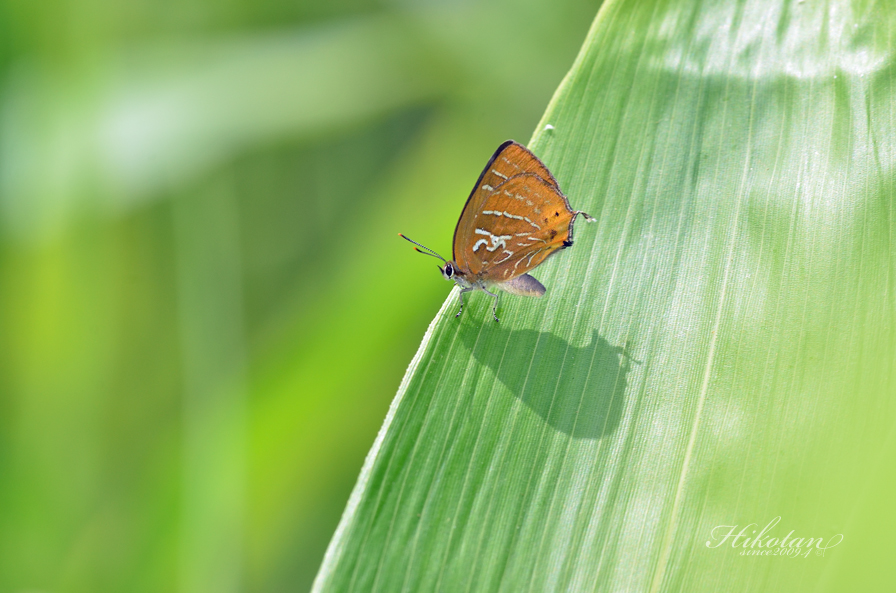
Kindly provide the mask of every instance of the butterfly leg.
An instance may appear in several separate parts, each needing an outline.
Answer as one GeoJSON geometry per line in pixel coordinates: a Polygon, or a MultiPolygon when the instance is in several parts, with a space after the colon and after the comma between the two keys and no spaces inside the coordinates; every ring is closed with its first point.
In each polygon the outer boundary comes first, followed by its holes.
{"type": "Polygon", "coordinates": [[[499,320],[496,314],[496,309],[498,302],[499,295],[494,293],[492,293],[486,290],[484,290],[485,293],[493,297],[494,298],[493,307],[493,316],[495,321],[499,323],[499,320]]]}
{"type": "Polygon", "coordinates": [[[469,292],[470,292],[474,289],[471,288],[462,288],[459,294],[460,300],[460,307],[455,317],[459,317],[463,309],[464,302],[463,301],[463,294],[469,292]]]}

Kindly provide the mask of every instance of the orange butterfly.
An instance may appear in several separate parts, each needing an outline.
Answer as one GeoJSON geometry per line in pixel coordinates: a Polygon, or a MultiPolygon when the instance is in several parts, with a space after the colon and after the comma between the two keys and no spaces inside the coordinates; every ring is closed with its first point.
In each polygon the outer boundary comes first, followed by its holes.
{"type": "Polygon", "coordinates": [[[415,250],[441,259],[446,265],[439,268],[445,279],[454,281],[460,288],[461,307],[456,317],[463,311],[463,293],[480,290],[494,297],[493,314],[495,321],[498,295],[488,290],[494,286],[515,295],[541,297],[547,289],[527,272],[542,263],[552,254],[573,244],[572,235],[575,218],[579,215],[590,221],[595,220],[583,211],[574,211],[546,166],[530,150],[511,140],[500,145],[483,170],[468,199],[455,229],[453,244],[453,261],[447,261],[434,251],[400,234],[405,239],[416,245],[415,250]]]}

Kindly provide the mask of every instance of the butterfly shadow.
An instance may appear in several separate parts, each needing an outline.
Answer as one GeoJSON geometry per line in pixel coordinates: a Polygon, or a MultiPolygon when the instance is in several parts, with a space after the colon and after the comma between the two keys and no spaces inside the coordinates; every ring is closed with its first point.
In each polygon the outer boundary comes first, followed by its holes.
{"type": "Polygon", "coordinates": [[[461,339],[471,351],[476,360],[490,368],[500,382],[517,398],[554,428],[576,438],[598,439],[611,434],[617,429],[621,418],[631,359],[623,346],[613,346],[593,330],[590,342],[586,346],[578,347],[551,333],[531,330],[506,330],[493,326],[477,331],[461,331],[461,339]],[[520,359],[526,361],[528,370],[520,370],[518,363],[510,363],[520,359]],[[561,361],[560,366],[540,364],[540,360],[561,361]]]}

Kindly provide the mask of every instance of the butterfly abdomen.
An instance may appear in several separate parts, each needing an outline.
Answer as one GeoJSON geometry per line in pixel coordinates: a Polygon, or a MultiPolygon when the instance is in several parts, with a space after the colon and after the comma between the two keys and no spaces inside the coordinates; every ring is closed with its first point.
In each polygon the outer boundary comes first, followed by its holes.
{"type": "Polygon", "coordinates": [[[509,293],[520,296],[540,297],[545,294],[546,288],[535,278],[527,274],[524,274],[505,282],[497,284],[501,289],[509,293]]]}

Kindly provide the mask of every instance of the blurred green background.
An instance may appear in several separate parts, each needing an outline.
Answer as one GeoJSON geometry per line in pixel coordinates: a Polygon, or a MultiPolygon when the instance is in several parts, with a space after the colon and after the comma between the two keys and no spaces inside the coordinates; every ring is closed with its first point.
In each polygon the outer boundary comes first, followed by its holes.
{"type": "Polygon", "coordinates": [[[419,339],[451,287],[395,233],[402,231],[448,256],[454,224],[471,186],[494,147],[509,137],[525,142],[574,57],[600,4],[595,0],[404,1],[400,0],[116,2],[105,0],[1,1],[0,8],[0,568],[1,591],[291,591],[308,589],[363,461],[419,339]]]}

